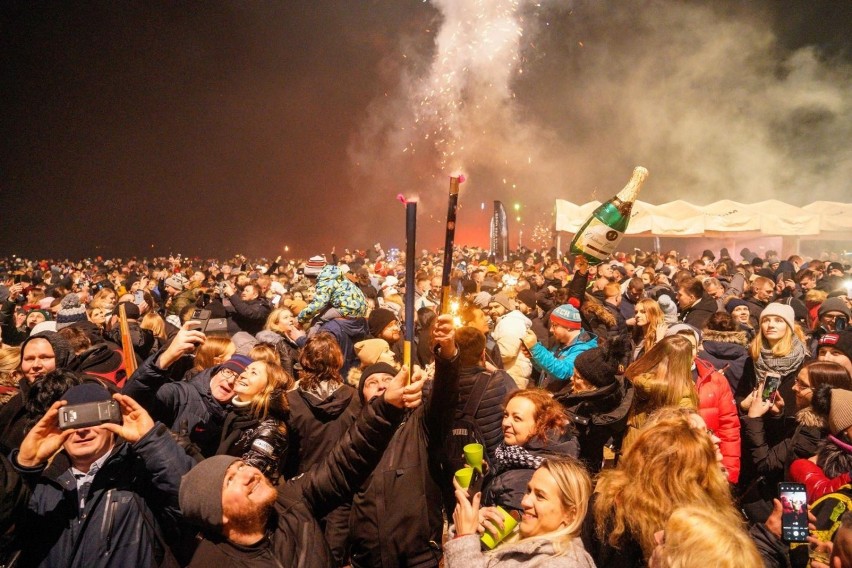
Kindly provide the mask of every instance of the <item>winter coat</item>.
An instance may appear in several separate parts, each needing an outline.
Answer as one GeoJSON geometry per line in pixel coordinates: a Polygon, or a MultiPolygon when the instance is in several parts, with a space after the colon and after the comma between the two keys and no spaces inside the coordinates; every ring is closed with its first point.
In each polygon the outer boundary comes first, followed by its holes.
{"type": "Polygon", "coordinates": [[[580,458],[592,474],[597,473],[602,467],[604,447],[611,441],[617,449],[626,426],[628,414],[633,402],[634,392],[633,385],[622,376],[617,376],[614,383],[590,392],[575,394],[556,395],[557,400],[563,405],[571,423],[571,428],[577,437],[580,445],[580,458]]]}
{"type": "Polygon", "coordinates": [[[122,393],[134,399],[149,412],[154,419],[162,422],[175,432],[186,430],[191,441],[197,445],[203,455],[208,457],[214,454],[218,446],[222,429],[226,415],[225,405],[213,398],[210,388],[211,379],[219,371],[220,365],[202,371],[190,380],[174,382],[169,381],[169,370],[160,368],[157,364],[160,352],[153,355],[140,367],[136,371],[122,389],[122,393]]]}
{"type": "Polygon", "coordinates": [[[616,307],[601,301],[589,299],[583,303],[580,309],[582,317],[584,329],[590,330],[593,335],[600,338],[612,338],[617,336],[626,330],[625,321],[616,307]]]}
{"type": "Polygon", "coordinates": [[[754,380],[753,362],[748,351],[748,340],[745,331],[728,332],[705,330],[702,337],[702,349],[698,354],[699,358],[708,362],[716,369],[723,374],[728,381],[732,391],[736,396],[740,383],[745,376],[748,380],[748,384],[752,384],[754,380]]]}
{"type": "Polygon", "coordinates": [[[236,545],[217,535],[205,535],[189,565],[193,568],[270,566],[276,568],[333,568],[338,566],[333,560],[318,520],[345,501],[364,483],[381,458],[403,415],[402,411],[387,403],[381,398],[367,405],[354,424],[316,467],[294,479],[278,484],[278,494],[266,538],[257,545],[250,547],[236,545]]]}
{"type": "Polygon", "coordinates": [[[576,537],[572,543],[572,551],[558,557],[552,542],[546,539],[534,539],[522,542],[500,545],[491,553],[481,551],[478,535],[466,535],[448,541],[446,545],[446,554],[445,567],[450,568],[488,568],[492,567],[505,568],[596,568],[592,558],[585,550],[580,539],[576,537]]]}
{"type": "Polygon", "coordinates": [[[573,376],[575,359],[582,353],[598,346],[597,336],[582,331],[570,345],[557,344],[552,350],[548,350],[542,345],[538,343],[530,349],[533,362],[536,368],[542,371],[542,379],[537,383],[541,386],[557,392],[561,391],[570,385],[569,379],[573,376]]]}
{"type": "Polygon", "coordinates": [[[260,342],[268,343],[274,346],[281,362],[282,367],[294,380],[298,380],[298,374],[299,348],[297,344],[286,336],[271,330],[264,330],[256,334],[255,338],[260,342]]]}
{"type": "Polygon", "coordinates": [[[127,378],[126,365],[121,347],[111,342],[101,341],[78,355],[75,363],[74,370],[103,379],[120,388],[126,383],[127,378]]]}
{"type": "MultiPolygon", "coordinates": [[[[194,463],[174,441],[163,424],[158,424],[135,444],[118,441],[103,465],[95,474],[85,502],[84,511],[80,511],[76,479],[71,471],[69,458],[62,452],[45,468],[25,468],[16,466],[21,473],[26,475],[33,489],[27,512],[20,519],[18,533],[22,540],[21,566],[79,566],[83,568],[177,565],[165,544],[164,534],[174,534],[180,517],[178,495],[182,475],[188,472],[194,463]]],[[[16,460],[17,450],[13,455],[13,464],[16,460]]]]}
{"type": "Polygon", "coordinates": [[[0,409],[0,453],[7,455],[14,449],[19,447],[25,436],[25,428],[29,418],[26,408],[26,404],[32,384],[25,378],[18,380],[18,393],[11,398],[0,409]]]}
{"type": "MultiPolygon", "coordinates": [[[[128,322],[128,326],[132,345],[135,353],[141,362],[150,355],[155,343],[155,338],[152,331],[141,328],[138,321],[133,320],[128,322]]],[[[115,343],[116,345],[121,346],[121,333],[120,326],[105,334],[109,340],[115,343]]]]}
{"type": "Polygon", "coordinates": [[[336,309],[341,316],[351,318],[361,318],[367,316],[367,306],[365,296],[359,287],[347,278],[345,274],[341,272],[339,267],[331,264],[325,266],[317,277],[316,292],[313,299],[297,316],[299,322],[304,323],[310,322],[313,317],[321,314],[328,308],[336,309]]]}
{"type": "Polygon", "coordinates": [[[272,311],[272,306],[268,299],[261,297],[245,302],[237,292],[228,298],[232,306],[226,306],[228,333],[232,335],[240,331],[244,331],[252,335],[262,331],[264,325],[268,317],[272,311]]]}
{"type": "MultiPolygon", "coordinates": [[[[522,454],[533,459],[520,459],[510,463],[491,462],[491,471],[483,489],[483,495],[482,502],[484,506],[500,506],[508,511],[512,510],[523,511],[521,501],[526,493],[527,487],[537,468],[535,458],[542,458],[560,456],[578,457],[580,449],[577,439],[571,432],[556,432],[545,441],[535,437],[519,449],[522,454]]],[[[512,451],[510,447],[500,449],[512,451]]]]}
{"type": "Polygon", "coordinates": [[[532,373],[532,363],[521,349],[522,340],[527,330],[531,328],[531,321],[519,311],[513,310],[501,317],[495,326],[492,336],[497,343],[501,354],[504,369],[512,377],[519,388],[526,388],[532,373]]]}
{"type": "Polygon", "coordinates": [[[715,300],[711,296],[704,294],[700,300],[694,305],[680,311],[680,317],[682,322],[691,325],[697,329],[703,330],[711,316],[717,311],[718,307],[715,300]]]}
{"type": "Polygon", "coordinates": [[[810,502],[824,495],[838,490],[844,485],[850,482],[850,474],[852,474],[852,448],[846,443],[833,436],[828,435],[820,442],[816,453],[817,459],[816,464],[805,459],[804,455],[790,466],[790,478],[806,485],[810,502]]]}
{"type": "Polygon", "coordinates": [[[498,370],[492,373],[487,372],[483,366],[463,367],[459,372],[459,400],[455,416],[459,416],[470,396],[477,380],[484,374],[490,374],[487,386],[474,417],[482,435],[487,455],[491,458],[496,448],[503,440],[502,420],[503,416],[503,404],[507,395],[518,388],[510,376],[503,370],[498,370]]]}
{"type": "Polygon", "coordinates": [[[268,417],[261,420],[252,413],[250,406],[235,408],[228,412],[224,422],[217,455],[228,455],[240,457],[243,462],[258,469],[268,478],[274,482],[281,473],[287,453],[288,442],[286,425],[287,411],[282,403],[283,393],[277,392],[270,397],[270,405],[268,417]]]}
{"type": "Polygon", "coordinates": [[[742,419],[743,447],[748,453],[744,455],[744,459],[750,459],[757,473],[770,479],[780,481],[784,479],[792,463],[799,458],[808,458],[816,454],[820,442],[827,434],[825,420],[813,412],[812,408],[806,407],[798,412],[796,416],[798,424],[793,435],[771,446],[767,443],[764,425],[764,417],[756,418],[745,416],[742,419]]]}
{"type": "Polygon", "coordinates": [[[394,568],[427,566],[437,567],[440,559],[443,527],[442,504],[442,490],[451,483],[452,473],[441,471],[439,450],[448,433],[458,401],[459,376],[458,371],[458,357],[451,362],[436,355],[434,387],[423,405],[411,413],[395,434],[381,461],[353,500],[352,514],[350,518],[351,563],[354,568],[375,567],[394,568]]]}
{"type": "Polygon", "coordinates": [[[709,363],[701,359],[696,358],[695,385],[698,397],[698,412],[707,424],[707,428],[713,431],[720,440],[719,446],[723,457],[722,461],[727,473],[728,480],[733,484],[739,480],[741,448],[740,423],[736,403],[726,378],[709,363]]]}
{"type": "Polygon", "coordinates": [[[323,401],[313,394],[304,391],[300,388],[287,392],[286,396],[290,410],[287,422],[288,426],[289,450],[284,471],[286,477],[290,478],[307,471],[326,456],[355,421],[362,407],[357,390],[348,384],[343,384],[323,401]]]}

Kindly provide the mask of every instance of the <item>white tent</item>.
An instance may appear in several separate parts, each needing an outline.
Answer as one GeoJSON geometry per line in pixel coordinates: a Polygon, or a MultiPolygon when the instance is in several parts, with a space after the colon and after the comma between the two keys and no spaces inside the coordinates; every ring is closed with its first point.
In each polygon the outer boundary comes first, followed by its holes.
{"type": "MultiPolygon", "coordinates": [[[[789,252],[798,252],[798,239],[852,240],[852,204],[818,201],[803,207],[798,207],[776,200],[769,200],[752,204],[746,204],[728,200],[718,201],[705,206],[699,206],[680,200],[656,205],[637,200],[633,208],[626,235],[673,237],[700,237],[732,240],[765,236],[785,237],[785,248],[789,252]]],[[[562,200],[556,200],[556,228],[558,232],[576,233],[601,202],[595,201],[580,205],[562,200]]]]}

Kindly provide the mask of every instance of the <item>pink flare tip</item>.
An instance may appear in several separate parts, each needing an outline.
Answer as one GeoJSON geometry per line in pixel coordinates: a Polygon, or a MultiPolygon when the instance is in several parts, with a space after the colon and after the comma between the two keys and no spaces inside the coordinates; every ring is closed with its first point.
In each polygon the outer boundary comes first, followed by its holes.
{"type": "Polygon", "coordinates": [[[401,193],[397,195],[396,198],[398,200],[403,204],[407,204],[407,200],[401,193]]]}

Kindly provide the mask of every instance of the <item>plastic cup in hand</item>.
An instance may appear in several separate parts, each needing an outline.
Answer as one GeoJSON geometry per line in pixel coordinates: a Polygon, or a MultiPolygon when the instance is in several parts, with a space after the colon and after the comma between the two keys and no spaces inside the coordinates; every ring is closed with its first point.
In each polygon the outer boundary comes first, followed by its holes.
{"type": "Polygon", "coordinates": [[[484,448],[482,444],[474,443],[464,445],[463,450],[466,463],[473,468],[482,473],[482,465],[484,453],[484,448]]]}
{"type": "Polygon", "coordinates": [[[518,522],[511,514],[501,507],[497,506],[496,509],[503,515],[504,527],[496,536],[491,534],[487,529],[480,538],[481,543],[489,550],[493,549],[513,532],[516,527],[518,522]]]}
{"type": "Polygon", "coordinates": [[[464,468],[457,470],[454,475],[457,482],[462,488],[467,489],[470,485],[474,471],[472,467],[464,467],[464,468]]]}

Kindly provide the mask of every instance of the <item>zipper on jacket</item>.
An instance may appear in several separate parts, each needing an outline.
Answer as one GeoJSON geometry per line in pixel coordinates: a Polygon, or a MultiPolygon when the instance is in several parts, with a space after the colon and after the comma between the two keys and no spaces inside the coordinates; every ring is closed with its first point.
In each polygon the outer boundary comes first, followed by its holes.
{"type": "Polygon", "coordinates": [[[106,554],[111,551],[112,532],[114,521],[116,503],[112,499],[112,494],[114,490],[111,489],[106,493],[104,518],[102,522],[101,534],[106,544],[106,554]]]}

